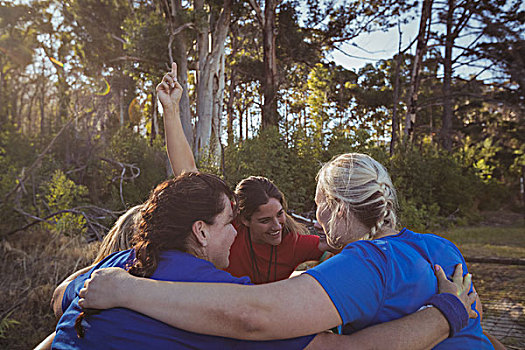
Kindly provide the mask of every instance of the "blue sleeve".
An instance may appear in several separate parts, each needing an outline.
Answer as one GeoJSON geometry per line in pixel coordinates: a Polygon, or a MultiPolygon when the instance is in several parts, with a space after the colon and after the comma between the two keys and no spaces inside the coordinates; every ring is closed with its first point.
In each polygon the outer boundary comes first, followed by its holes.
{"type": "Polygon", "coordinates": [[[62,310],[64,311],[68,308],[71,303],[77,296],[79,292],[83,287],[84,283],[91,275],[94,271],[101,268],[108,267],[116,266],[123,267],[134,258],[133,249],[123,251],[115,252],[111,254],[105,258],[87,272],[79,276],[69,283],[64,293],[62,301],[62,310]]]}
{"type": "Polygon", "coordinates": [[[331,299],[341,318],[344,325],[351,324],[352,328],[361,328],[371,323],[382,306],[384,300],[385,288],[388,277],[387,261],[385,255],[373,243],[361,241],[353,243],[345,247],[342,252],[306,272],[318,281],[331,299]]]}
{"type": "Polygon", "coordinates": [[[91,270],[85,274],[80,275],[68,284],[64,293],[62,300],[62,311],[64,312],[69,306],[73,301],[78,294],[78,293],[83,286],[85,281],[89,275],[91,270]]]}

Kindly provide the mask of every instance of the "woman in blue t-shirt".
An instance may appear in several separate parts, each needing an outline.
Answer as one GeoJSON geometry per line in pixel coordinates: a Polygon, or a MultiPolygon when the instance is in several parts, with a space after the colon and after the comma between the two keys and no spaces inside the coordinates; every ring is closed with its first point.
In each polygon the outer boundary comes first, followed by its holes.
{"type": "MultiPolygon", "coordinates": [[[[326,233],[329,244],[335,248],[345,247],[341,253],[298,277],[283,281],[259,286],[248,286],[217,284],[156,283],[114,270],[99,271],[87,284],[88,288],[81,291],[82,305],[99,308],[126,306],[177,327],[201,333],[257,340],[286,338],[315,333],[338,326],[344,334],[349,334],[373,325],[396,319],[418,310],[438,289],[432,268],[439,263],[447,274],[452,275],[455,265],[461,264],[466,274],[467,267],[458,249],[450,242],[437,236],[417,234],[405,229],[397,232],[395,210],[396,194],[386,169],[369,156],[354,153],[338,156],[320,170],[316,194],[317,218],[326,233]],[[119,293],[108,293],[115,290],[119,293]]],[[[490,341],[483,335],[479,317],[469,320],[467,328],[450,331],[450,336],[435,348],[492,349],[490,341]]],[[[408,332],[392,335],[388,348],[414,348],[405,344],[399,345],[396,340],[410,340],[406,337],[420,330],[419,325],[408,332]]],[[[376,341],[379,334],[371,336],[370,341],[376,341]]]]}

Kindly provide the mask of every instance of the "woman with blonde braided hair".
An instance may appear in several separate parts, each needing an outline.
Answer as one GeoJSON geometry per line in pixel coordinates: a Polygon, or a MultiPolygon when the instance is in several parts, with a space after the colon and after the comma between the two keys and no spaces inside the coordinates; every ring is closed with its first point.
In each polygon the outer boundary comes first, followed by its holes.
{"type": "Polygon", "coordinates": [[[324,203],[330,211],[331,215],[327,222],[329,226],[328,232],[336,232],[336,223],[341,224],[340,213],[344,212],[346,219],[345,223],[351,225],[362,224],[357,233],[352,230],[342,231],[351,236],[346,238],[344,234],[326,239],[337,239],[331,246],[339,246],[341,241],[346,242],[362,239],[367,240],[373,239],[385,229],[395,230],[397,220],[395,210],[397,203],[396,193],[389,175],[385,168],[369,156],[357,153],[342,154],[323,166],[317,176],[318,184],[317,191],[318,195],[324,195],[324,203]],[[361,235],[355,238],[355,234],[361,235]]]}
{"type": "MultiPolygon", "coordinates": [[[[455,279],[469,278],[465,261],[458,249],[449,241],[431,234],[417,234],[405,228],[397,232],[395,211],[396,205],[395,190],[385,168],[375,160],[365,154],[351,153],[338,156],[322,167],[318,175],[318,184],[316,192],[317,218],[326,233],[328,244],[337,248],[345,246],[340,253],[297,277],[278,282],[254,286],[236,286],[221,284],[156,283],[114,270],[101,270],[89,280],[80,292],[80,304],[86,307],[104,308],[117,306],[130,308],[179,328],[210,334],[256,340],[278,339],[314,333],[338,326],[341,334],[352,334],[367,327],[398,319],[425,306],[432,305],[446,315],[457,309],[455,296],[450,294],[435,295],[438,287],[434,272],[443,277],[445,273],[455,279]],[[199,328],[203,321],[207,324],[205,328],[199,328]]],[[[449,337],[425,344],[422,336],[418,345],[409,342],[425,323],[409,328],[407,332],[387,335],[391,340],[388,346],[378,348],[401,349],[428,348],[434,346],[438,349],[494,349],[489,340],[483,333],[475,306],[467,307],[470,318],[447,317],[450,327],[449,337]]],[[[469,280],[467,289],[473,290],[469,280]]],[[[378,334],[368,340],[377,340],[378,334]]]]}

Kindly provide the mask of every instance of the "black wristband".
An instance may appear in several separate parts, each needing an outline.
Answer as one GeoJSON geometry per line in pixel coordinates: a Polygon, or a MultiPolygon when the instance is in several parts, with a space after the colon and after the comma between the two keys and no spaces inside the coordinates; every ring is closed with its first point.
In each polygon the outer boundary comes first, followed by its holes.
{"type": "Polygon", "coordinates": [[[426,303],[435,307],[444,315],[448,322],[450,327],[449,337],[453,337],[457,333],[463,329],[468,323],[469,315],[462,302],[455,295],[448,293],[440,293],[432,296],[426,303]]]}

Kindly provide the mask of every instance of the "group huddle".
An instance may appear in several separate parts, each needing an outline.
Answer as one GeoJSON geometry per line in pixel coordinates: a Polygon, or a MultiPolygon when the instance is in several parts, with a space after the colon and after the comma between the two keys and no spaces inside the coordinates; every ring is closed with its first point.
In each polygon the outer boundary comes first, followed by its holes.
{"type": "Polygon", "coordinates": [[[361,349],[493,349],[501,345],[489,335],[484,334],[480,322],[480,302],[473,289],[464,258],[454,244],[436,235],[415,233],[406,228],[397,230],[395,190],[386,168],[367,155],[356,153],[341,154],[324,165],[318,173],[315,200],[317,207],[316,218],[327,239],[308,234],[306,228],[287,214],[286,199],[272,181],[264,177],[252,176],[241,181],[233,191],[217,176],[199,172],[183,132],[179,112],[182,88],[177,81],[177,71],[175,63],[156,89],[163,108],[168,155],[175,177],[156,186],[146,201],[121,217],[107,236],[95,263],[73,275],[56,289],[53,302],[56,314],[61,316],[54,333],[40,345],[40,349],[172,349],[325,349],[338,348],[361,349]],[[325,260],[300,275],[289,278],[301,262],[325,260]]]}

